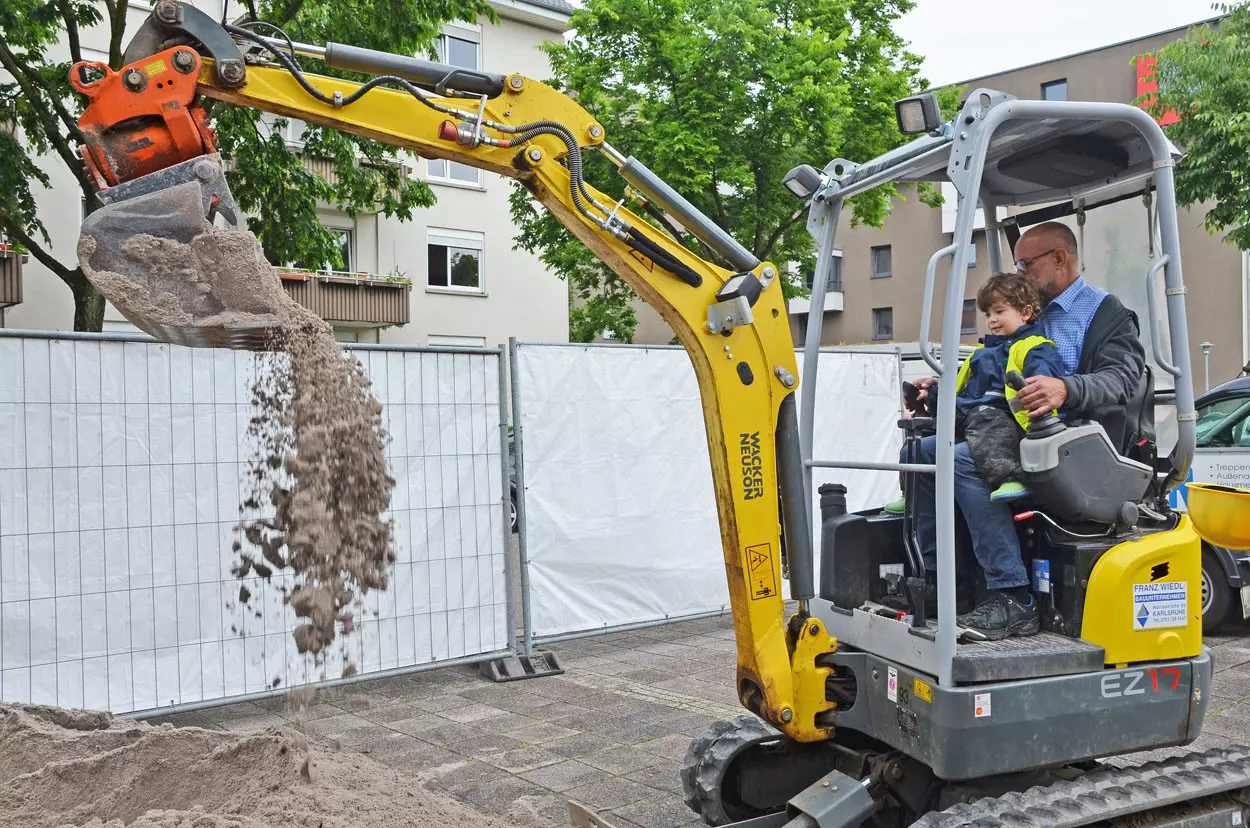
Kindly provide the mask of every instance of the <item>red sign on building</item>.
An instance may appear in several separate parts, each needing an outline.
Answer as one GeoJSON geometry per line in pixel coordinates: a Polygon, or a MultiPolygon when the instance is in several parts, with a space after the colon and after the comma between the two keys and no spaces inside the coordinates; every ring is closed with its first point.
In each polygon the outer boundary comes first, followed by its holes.
{"type": "MultiPolygon", "coordinates": [[[[1136,63],[1137,77],[1137,94],[1140,98],[1144,97],[1141,105],[1144,109],[1148,108],[1154,103],[1158,89],[1157,81],[1154,75],[1157,61],[1156,57],[1151,53],[1138,56],[1136,63]]],[[[1168,111],[1161,119],[1157,119],[1161,126],[1165,126],[1178,122],[1180,117],[1174,112],[1168,111]]]]}

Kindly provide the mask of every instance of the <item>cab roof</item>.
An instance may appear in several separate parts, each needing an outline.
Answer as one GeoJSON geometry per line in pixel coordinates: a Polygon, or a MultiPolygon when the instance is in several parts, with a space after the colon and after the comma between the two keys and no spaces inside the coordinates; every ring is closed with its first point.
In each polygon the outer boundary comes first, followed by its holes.
{"type": "MultiPolygon", "coordinates": [[[[1080,199],[1101,202],[1149,188],[1154,169],[1149,143],[1133,124],[1094,117],[1094,110],[1107,105],[1064,102],[1064,109],[1070,116],[1049,118],[1010,118],[995,131],[988,148],[982,181],[985,194],[1001,205],[1028,206],[1080,199]],[[1083,108],[1089,108],[1091,117],[1070,117],[1083,108]]],[[[948,181],[947,168],[964,111],[935,135],[922,136],[857,168],[843,187],[898,167],[898,175],[889,175],[889,181],[948,181]]],[[[968,99],[992,97],[998,106],[1016,99],[1010,96],[990,90],[975,90],[968,99]]],[[[1182,156],[1174,145],[1169,144],[1174,162],[1182,156]]]]}

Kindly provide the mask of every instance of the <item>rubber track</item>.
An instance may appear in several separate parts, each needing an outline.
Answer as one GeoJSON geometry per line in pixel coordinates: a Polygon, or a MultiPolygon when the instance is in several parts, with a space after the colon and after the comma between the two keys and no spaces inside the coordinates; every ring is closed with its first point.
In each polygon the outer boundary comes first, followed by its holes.
{"type": "Polygon", "coordinates": [[[1217,794],[1250,786],[1250,748],[1215,749],[1133,767],[1095,771],[1076,779],[959,805],[921,817],[911,828],[1073,828],[1125,816],[1139,815],[1154,809],[1204,798],[1217,794]]]}
{"type": "Polygon", "coordinates": [[[722,785],[725,773],[738,755],[757,744],[780,738],[782,733],[755,716],[745,714],[736,717],[731,721],[718,721],[703,730],[692,740],[680,768],[684,802],[695,812],[702,815],[708,825],[724,825],[730,822],[722,798],[722,785]]]}

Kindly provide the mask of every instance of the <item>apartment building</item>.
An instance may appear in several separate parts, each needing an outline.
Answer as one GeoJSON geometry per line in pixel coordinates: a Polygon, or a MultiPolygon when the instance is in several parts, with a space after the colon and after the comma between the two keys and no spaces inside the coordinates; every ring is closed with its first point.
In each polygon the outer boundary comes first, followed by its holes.
{"type": "MultiPolygon", "coordinates": [[[[920,302],[925,264],[934,251],[949,244],[954,226],[954,188],[946,186],[944,207],[936,210],[920,203],[914,191],[901,193],[882,228],[851,227],[845,213],[838,234],[839,251],[823,309],[811,310],[806,299],[790,302],[791,322],[796,342],[802,343],[811,313],[820,313],[824,345],[917,340],[920,326],[920,302]]],[[[1250,309],[1247,305],[1250,258],[1203,228],[1204,207],[1181,211],[1180,227],[1195,382],[1200,391],[1204,385],[1203,343],[1209,343],[1211,383],[1234,377],[1250,356],[1250,309]]],[[[1147,90],[1144,65],[1133,61],[1187,35],[1188,28],[1181,28],[960,83],[966,94],[981,86],[1003,91],[1024,99],[1080,100],[1130,103],[1147,90]]],[[[1145,278],[1153,253],[1145,203],[1135,199],[1090,212],[1082,234],[1075,217],[1065,220],[1083,239],[1084,277],[1090,282],[1115,293],[1139,314],[1145,328],[1148,317],[1145,278]]],[[[971,345],[985,332],[983,316],[975,310],[975,292],[990,273],[983,221],[978,225],[963,304],[963,341],[971,345]]],[[[942,297],[939,291],[933,317],[940,325],[942,297]]]]}
{"type": "MultiPolygon", "coordinates": [[[[329,264],[288,269],[281,274],[288,293],[332,322],[340,340],[421,345],[496,345],[511,336],[544,341],[568,341],[568,293],[566,284],[545,269],[537,257],[513,248],[514,231],[507,204],[512,185],[506,178],[459,164],[400,153],[395,157],[407,174],[427,181],[439,202],[405,222],[375,214],[350,215],[327,208],[318,210],[322,223],[339,237],[344,262],[331,273],[329,264]]],[[[491,0],[499,22],[483,20],[446,25],[438,45],[441,60],[458,66],[543,79],[551,73],[542,43],[562,40],[574,7],[563,0],[491,0]]],[[[0,325],[12,328],[61,330],[72,328],[73,304],[69,288],[32,258],[23,263],[0,247],[0,325]]],[[[39,209],[58,259],[68,262],[74,258],[82,207],[80,190],[61,163],[48,164],[53,186],[39,196],[39,209]]],[[[107,33],[89,30],[83,35],[84,59],[106,60],[107,33]]],[[[282,132],[293,152],[301,152],[302,123],[289,120],[282,132]]],[[[105,315],[105,330],[135,330],[111,305],[105,315]]],[[[133,2],[127,28],[136,30],[152,7],[133,2]]],[[[326,175],[329,166],[315,157],[300,156],[307,170],[326,175]]],[[[222,0],[197,0],[194,5],[219,18],[222,0]]]]}

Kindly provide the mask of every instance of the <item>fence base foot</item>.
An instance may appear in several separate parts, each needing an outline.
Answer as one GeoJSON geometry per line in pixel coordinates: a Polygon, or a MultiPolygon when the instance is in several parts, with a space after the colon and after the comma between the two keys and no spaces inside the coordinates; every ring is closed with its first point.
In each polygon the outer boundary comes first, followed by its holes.
{"type": "Polygon", "coordinates": [[[564,670],[560,665],[556,653],[548,651],[536,651],[530,656],[520,655],[501,658],[481,663],[479,669],[481,675],[495,682],[503,682],[557,675],[563,674],[564,670]]]}

